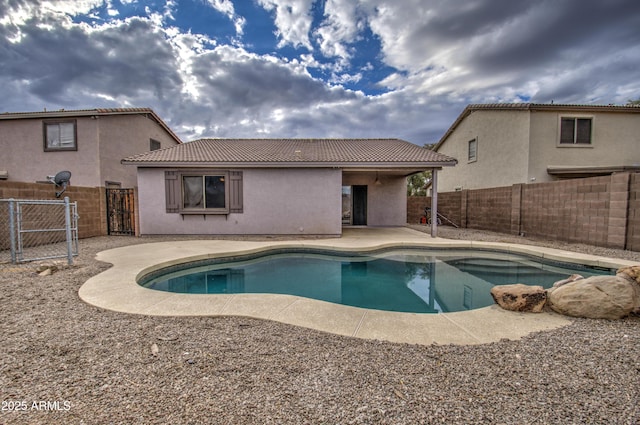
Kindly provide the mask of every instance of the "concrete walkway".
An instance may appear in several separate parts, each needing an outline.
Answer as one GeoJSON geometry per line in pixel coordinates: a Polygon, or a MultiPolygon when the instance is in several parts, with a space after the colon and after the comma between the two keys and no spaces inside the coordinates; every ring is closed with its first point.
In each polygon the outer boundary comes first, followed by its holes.
{"type": "Polygon", "coordinates": [[[341,238],[286,241],[266,241],[194,240],[151,243],[124,247],[101,252],[97,256],[98,260],[113,264],[112,268],[89,279],[79,290],[80,298],[90,304],[109,310],[128,313],[165,316],[243,316],[271,320],[348,336],[418,344],[476,344],[497,341],[503,338],[518,339],[532,332],[555,328],[569,324],[571,319],[552,313],[528,314],[505,311],[495,306],[462,312],[435,314],[402,313],[363,309],[288,295],[264,294],[182,294],[157,291],[138,286],[136,279],[153,271],[172,265],[211,258],[263,252],[275,247],[299,247],[352,251],[363,251],[387,247],[417,246],[434,247],[470,247],[494,249],[512,253],[523,253],[551,259],[614,268],[633,264],[623,260],[608,259],[566,251],[522,245],[451,240],[430,237],[423,233],[406,228],[345,228],[341,238]]]}

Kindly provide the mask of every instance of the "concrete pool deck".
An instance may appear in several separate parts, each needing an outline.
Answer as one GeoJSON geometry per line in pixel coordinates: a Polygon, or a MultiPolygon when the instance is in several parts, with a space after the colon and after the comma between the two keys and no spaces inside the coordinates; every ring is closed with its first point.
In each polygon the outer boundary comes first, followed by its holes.
{"type": "Polygon", "coordinates": [[[164,292],[144,288],[137,284],[137,279],[151,272],[168,266],[205,259],[263,252],[273,248],[313,248],[350,251],[363,251],[389,247],[418,246],[437,248],[479,248],[526,254],[554,260],[611,268],[636,264],[629,261],[606,258],[537,246],[455,240],[433,238],[416,230],[401,227],[397,228],[345,228],[341,238],[275,241],[193,240],[145,243],[103,251],[96,256],[98,260],[113,264],[111,268],[89,279],[79,290],[81,300],[98,307],[125,313],[164,316],[242,316],[276,321],[346,336],[416,344],[478,344],[498,341],[503,338],[518,339],[530,333],[559,327],[572,323],[570,318],[553,313],[519,313],[506,311],[494,306],[463,312],[432,314],[404,313],[373,310],[347,306],[289,295],[263,294],[184,294],[164,292]]]}

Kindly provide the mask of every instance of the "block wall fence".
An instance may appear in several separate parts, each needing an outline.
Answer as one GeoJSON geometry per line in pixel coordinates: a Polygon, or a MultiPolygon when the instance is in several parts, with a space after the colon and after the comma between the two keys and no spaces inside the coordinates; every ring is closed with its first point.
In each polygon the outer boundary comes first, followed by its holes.
{"type": "MultiPolygon", "coordinates": [[[[518,184],[506,187],[438,193],[438,211],[460,227],[492,231],[607,247],[640,251],[640,173],[624,172],[606,176],[532,184],[518,184]]],[[[430,197],[408,197],[407,222],[412,224],[419,223],[426,206],[430,206],[430,197]]]]}
{"type": "MultiPolygon", "coordinates": [[[[32,183],[5,181],[0,181],[0,199],[56,200],[68,196],[71,202],[77,202],[77,209],[79,217],[78,224],[78,238],[84,238],[107,235],[106,208],[106,196],[105,189],[101,187],[90,187],[68,186],[61,198],[56,198],[55,192],[61,190],[54,185],[46,183],[32,183]]],[[[0,211],[0,214],[4,214],[4,211],[0,211]]]]}

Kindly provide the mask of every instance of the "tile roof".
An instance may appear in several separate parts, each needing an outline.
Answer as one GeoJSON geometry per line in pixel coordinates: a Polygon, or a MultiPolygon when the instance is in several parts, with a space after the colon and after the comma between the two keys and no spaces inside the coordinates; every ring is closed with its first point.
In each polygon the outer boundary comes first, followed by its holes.
{"type": "Polygon", "coordinates": [[[97,116],[120,115],[133,115],[144,114],[149,115],[150,118],[156,122],[179,143],[183,143],[180,139],[158,115],[150,108],[97,108],[95,109],[86,109],[70,110],[60,109],[60,110],[28,112],[8,112],[0,113],[0,120],[34,119],[45,118],[55,118],[76,117],[97,116]]]}
{"type": "Polygon", "coordinates": [[[469,104],[462,112],[437,143],[433,149],[437,150],[461,122],[474,111],[483,110],[501,110],[524,111],[534,111],[585,112],[607,112],[640,113],[640,106],[636,105],[599,105],[577,104],[555,104],[551,103],[547,104],[531,103],[492,103],[490,104],[469,104]]]}
{"type": "Polygon", "coordinates": [[[456,163],[455,159],[426,149],[403,140],[395,139],[202,139],[180,145],[136,155],[124,159],[123,163],[151,166],[182,165],[242,165],[269,166],[283,165],[318,166],[346,165],[407,166],[452,166],[456,163]]]}

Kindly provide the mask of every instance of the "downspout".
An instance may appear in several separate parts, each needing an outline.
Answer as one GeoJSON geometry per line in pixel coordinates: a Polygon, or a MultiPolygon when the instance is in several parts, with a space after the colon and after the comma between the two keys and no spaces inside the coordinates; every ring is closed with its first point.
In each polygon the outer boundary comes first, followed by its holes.
{"type": "Polygon", "coordinates": [[[431,237],[437,237],[437,219],[438,215],[437,210],[437,171],[434,167],[432,170],[432,179],[431,188],[432,192],[431,201],[431,237]]]}

